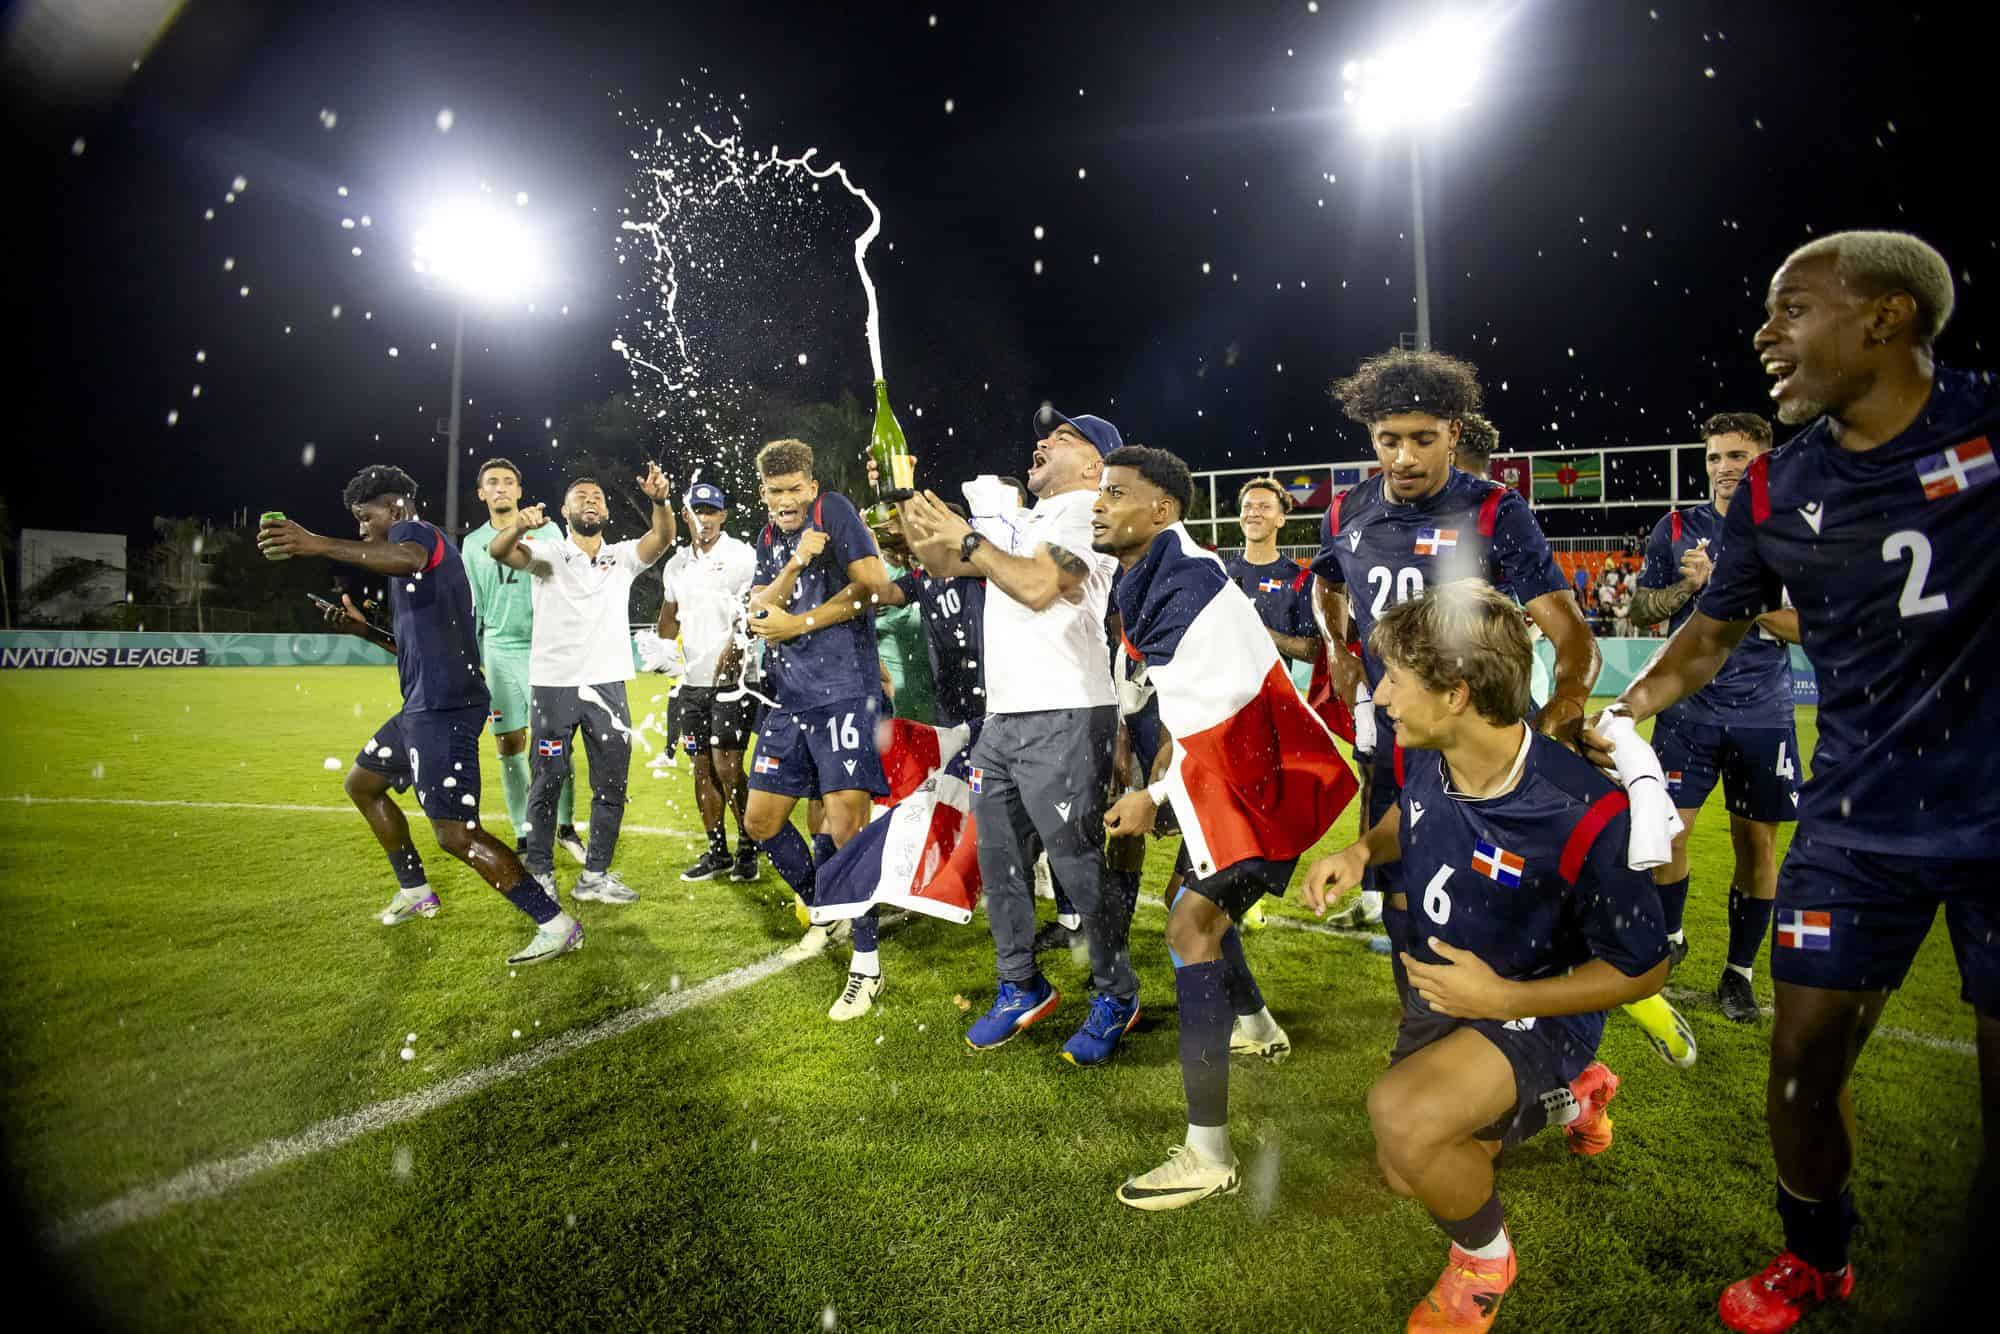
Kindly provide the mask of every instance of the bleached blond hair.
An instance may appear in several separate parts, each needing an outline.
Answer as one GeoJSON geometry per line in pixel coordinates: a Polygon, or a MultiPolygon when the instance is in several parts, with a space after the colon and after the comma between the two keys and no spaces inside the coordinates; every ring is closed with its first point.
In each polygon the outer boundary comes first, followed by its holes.
{"type": "Polygon", "coordinates": [[[1858,230],[1840,232],[1820,237],[1793,251],[1785,263],[1824,257],[1834,260],[1836,275],[1870,300],[1899,290],[1908,294],[1916,304],[1915,335],[1919,346],[1929,347],[1944,330],[1954,308],[1954,284],[1945,259],[1935,248],[1912,234],[1889,231],[1858,230]]]}

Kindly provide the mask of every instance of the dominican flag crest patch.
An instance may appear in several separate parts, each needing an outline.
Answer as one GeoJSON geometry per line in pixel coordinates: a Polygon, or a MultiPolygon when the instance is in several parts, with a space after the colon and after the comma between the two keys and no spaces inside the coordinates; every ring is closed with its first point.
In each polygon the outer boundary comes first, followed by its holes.
{"type": "Polygon", "coordinates": [[[537,754],[542,757],[559,757],[564,754],[565,744],[562,740],[553,738],[544,738],[537,741],[537,754]]]}
{"type": "Polygon", "coordinates": [[[1832,922],[1830,911],[1786,910],[1779,913],[1776,932],[1778,945],[1787,948],[1821,951],[1831,951],[1832,922]]]}
{"type": "Polygon", "coordinates": [[[1684,771],[1666,771],[1664,777],[1666,785],[1677,789],[1683,783],[1684,771]]]}
{"type": "Polygon", "coordinates": [[[1414,554],[1418,556],[1435,556],[1458,545],[1458,532],[1453,529],[1421,529],[1417,534],[1414,546],[1414,554]]]}
{"type": "Polygon", "coordinates": [[[778,756],[759,753],[756,757],[753,764],[754,773],[763,774],[775,772],[781,766],[778,756]]]}
{"type": "Polygon", "coordinates": [[[1927,500],[1934,500],[1969,490],[1992,481],[2000,472],[2000,462],[1996,462],[1990,443],[1984,436],[1919,460],[1916,467],[1927,500]]]}
{"type": "Polygon", "coordinates": [[[1506,887],[1520,887],[1525,869],[1525,860],[1508,850],[1483,841],[1476,841],[1472,861],[1473,869],[1506,887]]]}
{"type": "Polygon", "coordinates": [[[1259,592],[1268,593],[1282,590],[1285,586],[1284,581],[1276,578],[1271,578],[1260,581],[1258,585],[1259,592]]]}
{"type": "Polygon", "coordinates": [[[969,790],[974,794],[983,792],[983,770],[978,767],[969,767],[969,790]]]}

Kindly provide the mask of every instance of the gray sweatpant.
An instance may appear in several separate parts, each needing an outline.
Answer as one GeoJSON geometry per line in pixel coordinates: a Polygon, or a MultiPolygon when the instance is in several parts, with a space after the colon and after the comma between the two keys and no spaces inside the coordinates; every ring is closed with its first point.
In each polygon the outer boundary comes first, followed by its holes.
{"type": "Polygon", "coordinates": [[[1031,872],[1038,844],[1047,850],[1053,874],[1082,918],[1095,988],[1123,1001],[1137,994],[1137,979],[1131,967],[1127,942],[1131,908],[1105,893],[1102,822],[1117,721],[1115,705],[987,716],[970,761],[978,776],[978,792],[972,797],[982,883],[1000,980],[1028,984],[1038,975],[1033,946],[1036,926],[1031,872]]]}
{"type": "Polygon", "coordinates": [[[625,682],[585,687],[531,686],[531,781],[525,863],[532,874],[552,874],[558,798],[570,770],[570,750],[580,729],[588,764],[592,795],[586,870],[603,871],[610,867],[625,806],[632,738],[625,682]]]}

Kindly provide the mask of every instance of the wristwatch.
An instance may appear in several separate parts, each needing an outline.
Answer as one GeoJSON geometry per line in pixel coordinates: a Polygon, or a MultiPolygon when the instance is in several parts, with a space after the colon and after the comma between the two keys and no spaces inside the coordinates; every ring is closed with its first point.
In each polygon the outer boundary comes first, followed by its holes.
{"type": "Polygon", "coordinates": [[[971,531],[962,539],[959,550],[960,560],[970,565],[975,549],[987,540],[984,535],[976,531],[971,531]]]}

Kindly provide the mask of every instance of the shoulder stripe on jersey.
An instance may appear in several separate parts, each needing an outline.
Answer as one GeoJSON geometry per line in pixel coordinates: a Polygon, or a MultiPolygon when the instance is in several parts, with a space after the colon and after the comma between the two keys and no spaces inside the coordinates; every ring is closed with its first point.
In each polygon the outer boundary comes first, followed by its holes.
{"type": "Polygon", "coordinates": [[[1331,499],[1328,511],[1329,536],[1337,536],[1340,530],[1341,510],[1344,494],[1335,494],[1331,499]]]}
{"type": "Polygon", "coordinates": [[[1392,742],[1392,761],[1395,780],[1399,787],[1405,785],[1405,761],[1404,752],[1399,742],[1392,742]]]}
{"type": "Polygon", "coordinates": [[[762,530],[758,541],[760,545],[771,545],[774,541],[774,529],[772,523],[767,521],[762,530]]]}
{"type": "Polygon", "coordinates": [[[1121,629],[1120,638],[1121,645],[1126,654],[1135,661],[1144,662],[1143,656],[1124,634],[1121,629]]]}
{"type": "Polygon", "coordinates": [[[1479,535],[1489,539],[1494,535],[1497,524],[1497,512],[1503,496],[1510,489],[1496,483],[1490,489],[1479,510],[1477,528],[1479,535]]]}
{"type": "Polygon", "coordinates": [[[824,500],[823,495],[816,498],[813,510],[813,522],[816,527],[823,527],[822,516],[822,508],[824,500]]]}
{"type": "Polygon", "coordinates": [[[1683,518],[1680,511],[1676,510],[1670,513],[1670,542],[1677,543],[1682,539],[1683,529],[1683,518]]]}
{"type": "Polygon", "coordinates": [[[443,561],[446,550],[446,544],[442,530],[435,530],[434,548],[428,561],[424,568],[425,573],[436,569],[443,561]]]}
{"type": "Polygon", "coordinates": [[[1572,830],[1564,846],[1559,865],[1559,874],[1566,884],[1573,885],[1596,838],[1613,818],[1628,809],[1629,803],[1624,790],[1614,790],[1599,797],[1587,810],[1572,830]]]}
{"type": "Polygon", "coordinates": [[[1770,517],[1768,465],[1771,452],[1767,451],[1752,461],[1747,473],[1751,495],[1753,524],[1761,524],[1770,517]]]}
{"type": "Polygon", "coordinates": [[[1307,568],[1302,568],[1294,580],[1292,585],[1293,591],[1303,591],[1311,577],[1311,570],[1307,568]]]}

